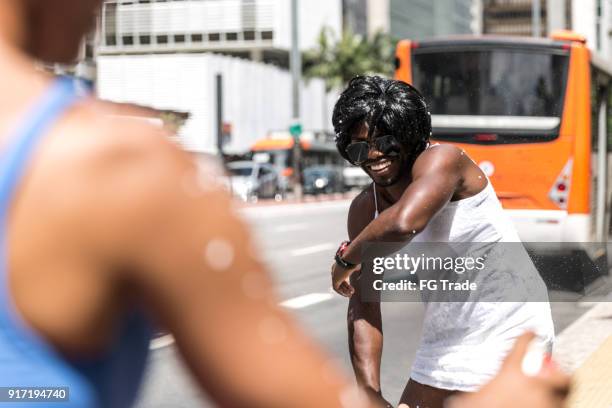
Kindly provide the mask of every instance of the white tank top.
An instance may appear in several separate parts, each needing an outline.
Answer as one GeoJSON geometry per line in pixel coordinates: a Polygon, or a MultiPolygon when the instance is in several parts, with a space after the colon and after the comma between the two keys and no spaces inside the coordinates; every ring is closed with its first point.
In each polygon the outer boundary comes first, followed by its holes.
{"type": "MultiPolygon", "coordinates": [[[[554,332],[549,302],[481,302],[475,301],[460,303],[426,303],[423,331],[412,369],[411,378],[420,383],[439,388],[464,391],[474,391],[487,382],[496,374],[502,361],[518,336],[528,329],[535,331],[547,348],[551,350],[554,332]]],[[[441,242],[458,243],[481,242],[521,242],[512,222],[504,211],[489,180],[487,186],[475,195],[461,200],[448,202],[429,222],[423,231],[416,235],[411,242],[441,242]]],[[[516,278],[505,272],[493,274],[494,278],[481,282],[479,288],[490,292],[516,283],[516,278]]],[[[527,280],[521,275],[522,284],[546,290],[541,277],[535,273],[527,280]]],[[[376,192],[374,184],[375,218],[378,214],[376,192]]]]}

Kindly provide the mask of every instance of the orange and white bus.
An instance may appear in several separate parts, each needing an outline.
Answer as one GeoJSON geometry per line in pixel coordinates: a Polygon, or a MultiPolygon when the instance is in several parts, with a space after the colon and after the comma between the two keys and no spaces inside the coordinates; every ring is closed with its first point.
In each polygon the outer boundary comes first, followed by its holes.
{"type": "Polygon", "coordinates": [[[612,136],[609,131],[612,67],[588,50],[584,38],[569,31],[553,33],[550,39],[511,37],[457,37],[416,42],[405,39],[399,42],[396,51],[396,78],[412,84],[423,93],[431,108],[434,139],[441,142],[450,142],[464,149],[481,167],[493,183],[502,204],[514,220],[522,240],[528,242],[606,242],[611,231],[612,181],[612,136]]]}

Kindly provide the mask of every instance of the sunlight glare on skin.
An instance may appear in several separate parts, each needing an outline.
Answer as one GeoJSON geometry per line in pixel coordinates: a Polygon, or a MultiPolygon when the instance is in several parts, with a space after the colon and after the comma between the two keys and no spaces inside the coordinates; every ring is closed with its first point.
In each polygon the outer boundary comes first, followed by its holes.
{"type": "Polygon", "coordinates": [[[259,324],[258,329],[258,333],[262,341],[268,344],[277,344],[282,342],[286,340],[287,336],[287,330],[286,326],[284,322],[278,318],[274,316],[268,316],[262,320],[259,324]]]}
{"type": "Polygon", "coordinates": [[[208,242],[205,249],[205,260],[210,267],[216,270],[227,270],[232,264],[234,260],[234,247],[225,239],[216,238],[208,242]]]}
{"type": "Polygon", "coordinates": [[[246,248],[247,256],[248,254],[251,258],[258,259],[260,256],[261,251],[256,243],[253,239],[249,239],[248,244],[247,242],[246,248]]]}
{"type": "Polygon", "coordinates": [[[252,299],[261,299],[265,297],[268,291],[268,287],[267,283],[262,274],[254,272],[249,272],[244,275],[241,281],[241,287],[246,296],[252,299]]]}
{"type": "Polygon", "coordinates": [[[196,197],[201,196],[204,192],[200,187],[197,178],[197,174],[192,171],[188,171],[182,178],[181,182],[181,186],[185,194],[191,197],[196,197]]]}

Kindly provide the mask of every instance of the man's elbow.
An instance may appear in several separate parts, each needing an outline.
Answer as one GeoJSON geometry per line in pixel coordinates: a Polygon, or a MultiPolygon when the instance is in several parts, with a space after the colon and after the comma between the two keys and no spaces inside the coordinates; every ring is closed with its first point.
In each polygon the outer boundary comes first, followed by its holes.
{"type": "Polygon", "coordinates": [[[407,241],[411,239],[416,235],[424,230],[427,225],[427,221],[419,218],[411,216],[407,214],[400,214],[397,218],[393,229],[394,233],[398,240],[403,241],[407,241]]]}

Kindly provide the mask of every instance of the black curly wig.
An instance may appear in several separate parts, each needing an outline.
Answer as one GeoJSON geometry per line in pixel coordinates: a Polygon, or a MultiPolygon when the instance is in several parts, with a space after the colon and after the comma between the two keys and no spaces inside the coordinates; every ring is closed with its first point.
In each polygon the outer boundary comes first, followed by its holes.
{"type": "Polygon", "coordinates": [[[345,150],[351,140],[351,135],[357,125],[363,122],[367,123],[369,130],[369,139],[375,130],[382,134],[389,134],[394,135],[398,142],[405,147],[416,156],[426,148],[431,134],[431,119],[427,104],[418,90],[405,82],[383,78],[379,76],[357,76],[351,80],[334,106],[332,121],[336,135],[336,145],[339,152],[344,158],[350,161],[347,156],[345,150]]]}

